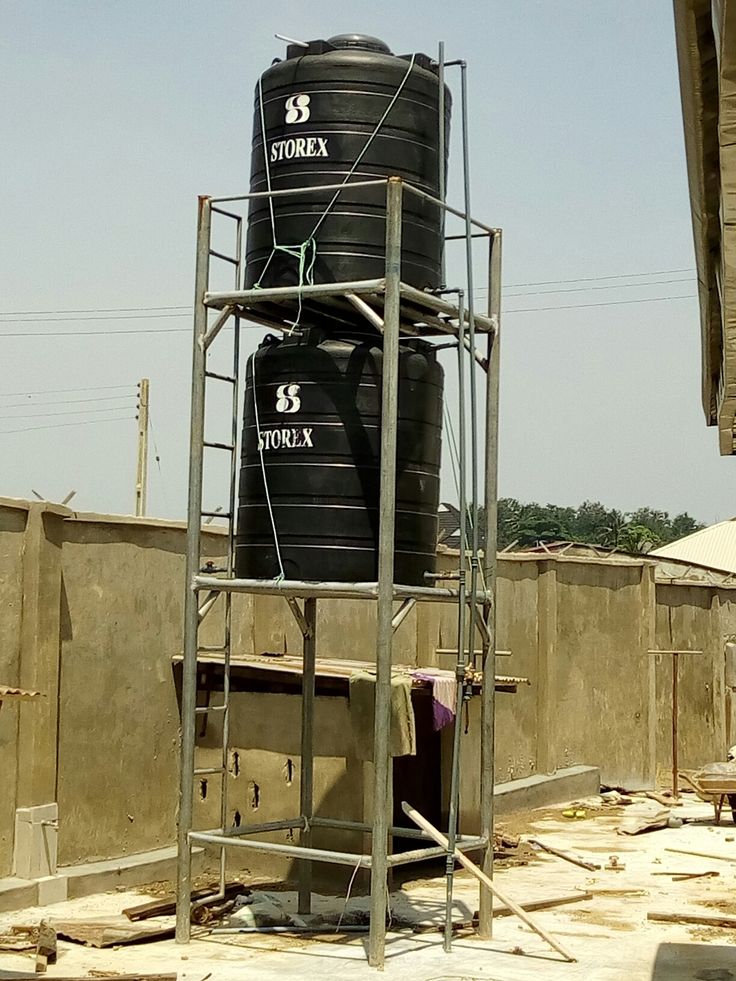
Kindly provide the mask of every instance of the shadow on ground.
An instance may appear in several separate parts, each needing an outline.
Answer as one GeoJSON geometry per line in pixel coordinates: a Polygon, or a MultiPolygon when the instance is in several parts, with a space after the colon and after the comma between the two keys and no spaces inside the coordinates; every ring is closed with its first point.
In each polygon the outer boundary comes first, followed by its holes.
{"type": "Polygon", "coordinates": [[[736,981],[736,945],[719,945],[707,943],[693,944],[664,943],[659,946],[650,981],[736,981]]]}

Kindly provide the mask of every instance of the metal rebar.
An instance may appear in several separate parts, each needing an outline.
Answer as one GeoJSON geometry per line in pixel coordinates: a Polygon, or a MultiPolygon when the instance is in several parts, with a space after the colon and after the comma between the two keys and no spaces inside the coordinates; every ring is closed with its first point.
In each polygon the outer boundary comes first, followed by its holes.
{"type": "Polygon", "coordinates": [[[389,782],[389,753],[392,647],[392,604],[393,598],[398,392],[398,358],[399,354],[402,208],[402,181],[392,177],[387,184],[386,251],[386,276],[382,381],[378,569],[376,667],[373,758],[374,762],[373,815],[374,831],[372,836],[369,965],[383,969],[385,956],[385,924],[387,905],[387,870],[389,782]]]}
{"type": "MultiPolygon", "coordinates": [[[[306,848],[310,847],[312,838],[310,824],[313,815],[314,745],[314,723],[316,656],[317,602],[316,598],[307,598],[304,603],[304,617],[307,629],[303,637],[302,703],[301,734],[300,809],[305,822],[300,834],[300,844],[306,848]]],[[[301,861],[299,867],[298,900],[298,913],[311,913],[312,866],[310,861],[301,861]]]]}
{"type": "Polygon", "coordinates": [[[187,943],[190,937],[191,889],[191,854],[189,836],[192,824],[194,779],[195,719],[197,676],[198,597],[193,581],[200,565],[203,455],[206,357],[203,341],[207,330],[207,310],[203,302],[209,276],[209,250],[211,226],[210,198],[203,196],[198,200],[198,222],[194,309],[190,441],[188,514],[184,612],[184,655],[182,669],[180,781],[177,845],[177,891],[176,942],[187,943]]]}
{"type": "MultiPolygon", "coordinates": [[[[498,430],[501,285],[502,235],[499,230],[489,242],[489,287],[488,314],[496,319],[497,329],[495,336],[488,334],[488,367],[486,387],[485,440],[485,516],[486,530],[483,569],[486,599],[483,620],[487,629],[484,636],[482,665],[483,687],[481,696],[480,781],[480,833],[490,841],[481,860],[482,871],[489,877],[493,877],[495,710],[496,630],[497,506],[498,470],[498,430]]],[[[478,933],[481,937],[490,938],[492,934],[493,905],[490,890],[480,889],[478,933]]]]}
{"type": "Polygon", "coordinates": [[[457,357],[458,363],[458,502],[460,519],[459,580],[457,622],[456,699],[448,816],[448,840],[450,844],[446,858],[446,904],[443,946],[445,951],[450,953],[452,944],[452,918],[454,867],[454,850],[456,842],[459,798],[459,776],[462,721],[462,705],[465,665],[466,633],[466,581],[467,541],[466,458],[466,403],[465,384],[464,299],[463,291],[458,292],[458,308],[459,312],[457,357]]]}

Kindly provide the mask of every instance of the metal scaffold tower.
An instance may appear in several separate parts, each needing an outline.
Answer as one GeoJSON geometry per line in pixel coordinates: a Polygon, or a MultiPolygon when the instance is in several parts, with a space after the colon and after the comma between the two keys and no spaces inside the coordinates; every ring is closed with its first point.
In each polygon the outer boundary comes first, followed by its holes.
{"type": "MultiPolygon", "coordinates": [[[[388,870],[399,865],[443,857],[447,860],[447,907],[445,949],[450,948],[454,850],[480,853],[483,873],[493,876],[493,791],[496,632],[495,619],[498,395],[502,232],[470,217],[466,156],[466,203],[461,211],[398,178],[351,182],[351,187],[386,186],[385,275],[379,279],[288,287],[243,289],[242,209],[254,198],[339,190],[346,185],[305,187],[199,200],[191,410],[191,432],[181,724],[181,776],[178,837],[177,942],[189,942],[192,909],[191,848],[198,843],[220,848],[220,895],[224,895],[227,850],[235,846],[299,859],[299,911],[311,911],[311,862],[345,865],[370,870],[369,964],[381,968],[385,958],[388,870]],[[289,332],[287,301],[307,302],[360,313],[382,336],[383,358],[377,582],[363,583],[237,579],[234,570],[241,330],[253,326],[289,332]],[[284,596],[303,636],[300,795],[300,813],[267,823],[228,825],[227,793],[233,604],[239,594],[284,596]],[[456,348],[459,380],[458,417],[460,536],[459,569],[436,577],[453,585],[406,586],[394,583],[394,557],[399,341],[405,335],[444,339],[437,346],[456,348]],[[449,603],[457,606],[457,698],[446,848],[436,844],[426,832],[392,826],[389,739],[393,634],[417,602],[449,603]],[[315,748],[315,677],[318,649],[319,601],[326,598],[371,601],[377,604],[372,824],[339,820],[315,812],[313,782],[315,748]],[[426,293],[401,281],[402,201],[414,194],[464,222],[464,234],[445,237],[465,241],[465,282],[461,288],[426,293]],[[477,836],[458,833],[462,712],[470,666],[482,675],[479,746],[480,826],[477,836]],[[229,511],[221,513],[203,511],[203,465],[206,448],[230,454],[229,511]],[[214,383],[230,386],[232,393],[231,440],[226,443],[205,440],[205,391],[214,383]],[[222,776],[220,826],[207,830],[192,829],[195,780],[205,774],[222,776]],[[195,762],[197,720],[207,713],[222,714],[222,758],[218,766],[198,767],[195,762]],[[202,569],[202,520],[215,514],[228,522],[226,563],[222,572],[202,569]],[[370,853],[358,854],[313,847],[312,828],[359,830],[371,834],[370,853]],[[198,662],[203,653],[222,659],[224,696],[218,704],[197,706],[198,662]],[[487,311],[481,314],[474,309],[473,275],[474,249],[481,239],[487,244],[487,311]],[[233,326],[232,369],[227,373],[209,369],[208,354],[230,320],[233,326]],[[224,613],[222,642],[206,647],[200,642],[200,623],[219,598],[224,613]],[[228,255],[212,247],[213,214],[235,222],[235,255],[228,255]],[[210,289],[210,267],[213,257],[234,267],[235,288],[227,292],[210,289]],[[258,840],[265,832],[298,830],[298,843],[258,840]],[[414,850],[392,853],[388,846],[393,836],[417,840],[414,850]],[[486,542],[481,552],[478,516],[480,503],[485,506],[486,542]],[[484,428],[485,453],[481,452],[478,428],[484,428]],[[476,375],[483,379],[483,395],[479,397],[476,375]],[[482,483],[479,476],[479,460],[484,460],[482,483]],[[480,337],[486,338],[482,352],[477,346],[480,337]]],[[[491,894],[480,890],[479,934],[489,938],[492,925],[491,894]]]]}

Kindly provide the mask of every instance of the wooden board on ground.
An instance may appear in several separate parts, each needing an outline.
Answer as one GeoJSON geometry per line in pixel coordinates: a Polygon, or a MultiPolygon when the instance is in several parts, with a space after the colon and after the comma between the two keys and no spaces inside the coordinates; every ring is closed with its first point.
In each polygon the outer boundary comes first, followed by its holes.
{"type": "Polygon", "coordinates": [[[730,915],[719,915],[684,912],[675,913],[661,912],[648,912],[647,919],[652,921],[682,924],[693,924],[703,926],[710,926],[732,928],[736,928],[736,916],[730,915]]]}
{"type": "MultiPolygon", "coordinates": [[[[118,974],[110,975],[111,981],[177,981],[178,977],[177,973],[167,973],[165,974],[118,974]]],[[[55,976],[52,981],[94,981],[95,977],[102,979],[107,976],[89,974],[84,976],[55,976]]],[[[27,973],[2,973],[2,981],[27,981],[32,976],[27,973]]]]}
{"type": "MultiPolygon", "coordinates": [[[[594,897],[590,891],[576,890],[572,892],[535,900],[517,900],[517,905],[526,912],[534,912],[557,907],[557,906],[590,900],[594,897]]],[[[513,911],[503,903],[494,904],[493,909],[494,917],[513,915],[513,911]]],[[[477,910],[473,919],[479,918],[477,910]]]]}
{"type": "MultiPolygon", "coordinates": [[[[157,916],[161,916],[174,914],[176,910],[176,901],[173,897],[169,899],[163,899],[155,900],[124,909],[122,913],[131,921],[135,922],[157,916]]],[[[225,900],[230,899],[240,894],[250,894],[251,890],[240,882],[229,882],[225,884],[225,900]]],[[[217,892],[219,888],[217,882],[212,885],[192,892],[191,898],[193,903],[203,899],[217,892]]]]}
{"type": "Polygon", "coordinates": [[[123,916],[113,916],[102,919],[84,919],[72,920],[50,919],[50,924],[59,937],[89,946],[100,948],[164,939],[174,936],[175,926],[173,922],[160,923],[132,924],[123,916]]]}

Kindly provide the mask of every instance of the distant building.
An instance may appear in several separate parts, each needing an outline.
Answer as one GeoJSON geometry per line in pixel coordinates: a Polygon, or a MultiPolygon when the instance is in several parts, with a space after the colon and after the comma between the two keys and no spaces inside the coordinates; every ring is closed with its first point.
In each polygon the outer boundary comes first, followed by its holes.
{"type": "Polygon", "coordinates": [[[720,454],[736,454],[736,29],[736,5],[725,0],[674,0],[677,49],[701,319],[702,372],[702,400],[708,426],[718,426],[720,454]]]}

